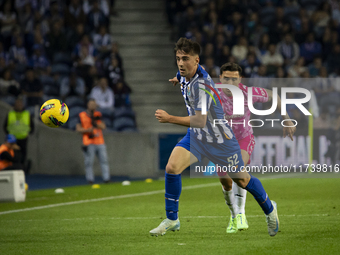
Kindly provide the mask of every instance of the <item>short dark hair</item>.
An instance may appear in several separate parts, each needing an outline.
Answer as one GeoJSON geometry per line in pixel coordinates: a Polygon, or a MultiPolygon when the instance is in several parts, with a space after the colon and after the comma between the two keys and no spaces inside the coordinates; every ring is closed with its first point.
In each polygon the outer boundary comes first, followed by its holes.
{"type": "Polygon", "coordinates": [[[238,64],[229,62],[230,63],[226,63],[221,66],[220,70],[220,74],[221,76],[224,71],[238,71],[240,76],[242,73],[242,69],[238,64]]]}
{"type": "Polygon", "coordinates": [[[200,55],[201,51],[201,47],[198,42],[193,42],[192,40],[182,37],[177,41],[177,42],[174,49],[175,55],[177,51],[182,51],[186,53],[187,54],[195,54],[200,55]]]}

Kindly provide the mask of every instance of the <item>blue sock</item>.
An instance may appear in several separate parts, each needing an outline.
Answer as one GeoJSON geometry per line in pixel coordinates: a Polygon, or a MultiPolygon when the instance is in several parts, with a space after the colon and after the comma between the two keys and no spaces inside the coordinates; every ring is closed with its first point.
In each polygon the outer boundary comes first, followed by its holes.
{"type": "Polygon", "coordinates": [[[248,184],[245,188],[248,191],[253,195],[255,199],[261,207],[265,214],[267,215],[273,211],[273,207],[271,202],[260,181],[260,180],[255,177],[251,175],[251,178],[248,184]]]}
{"type": "Polygon", "coordinates": [[[181,193],[182,185],[181,180],[181,176],[179,173],[178,175],[165,173],[165,201],[166,215],[168,219],[173,220],[177,220],[178,216],[178,210],[179,198],[181,193]]]}

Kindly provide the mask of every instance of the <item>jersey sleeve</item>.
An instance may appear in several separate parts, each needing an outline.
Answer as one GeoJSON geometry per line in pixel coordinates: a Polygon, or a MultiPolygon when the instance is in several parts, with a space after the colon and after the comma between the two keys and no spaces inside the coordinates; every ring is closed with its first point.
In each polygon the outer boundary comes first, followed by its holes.
{"type": "Polygon", "coordinates": [[[252,91],[252,95],[253,103],[257,102],[264,103],[268,101],[268,95],[267,91],[263,88],[257,87],[251,87],[252,91]]]}

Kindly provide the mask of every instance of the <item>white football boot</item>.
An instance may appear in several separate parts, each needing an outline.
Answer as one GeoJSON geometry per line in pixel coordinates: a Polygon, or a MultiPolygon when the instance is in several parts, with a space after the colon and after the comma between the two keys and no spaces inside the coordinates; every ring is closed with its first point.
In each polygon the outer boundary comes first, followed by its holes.
{"type": "Polygon", "coordinates": [[[163,220],[157,228],[152,229],[149,233],[153,236],[163,235],[166,234],[167,231],[179,231],[180,229],[180,223],[179,219],[175,220],[171,220],[167,218],[163,220]]]}
{"type": "Polygon", "coordinates": [[[275,236],[277,233],[279,229],[279,220],[277,210],[277,205],[275,201],[271,201],[274,208],[273,210],[270,214],[266,215],[266,220],[268,228],[268,234],[271,236],[275,236]]]}

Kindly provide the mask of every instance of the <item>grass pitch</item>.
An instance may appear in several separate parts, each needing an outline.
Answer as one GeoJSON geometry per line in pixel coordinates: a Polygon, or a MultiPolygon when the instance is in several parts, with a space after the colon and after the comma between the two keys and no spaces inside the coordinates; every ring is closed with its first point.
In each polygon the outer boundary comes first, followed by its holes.
{"type": "Polygon", "coordinates": [[[35,254],[145,254],[338,254],[340,249],[340,179],[263,179],[263,184],[270,197],[278,203],[278,211],[280,219],[280,231],[274,238],[268,235],[263,212],[249,193],[247,198],[246,213],[250,229],[233,234],[226,234],[225,230],[229,217],[229,211],[224,202],[218,180],[212,179],[197,179],[183,178],[183,189],[180,201],[180,210],[181,230],[161,237],[150,237],[148,232],[159,224],[165,216],[164,205],[164,181],[155,181],[151,183],[139,182],[132,182],[131,186],[123,186],[119,183],[115,184],[101,185],[100,189],[91,189],[91,186],[81,186],[65,188],[65,194],[55,194],[53,190],[28,191],[25,203],[0,203],[0,254],[35,254]]]}

